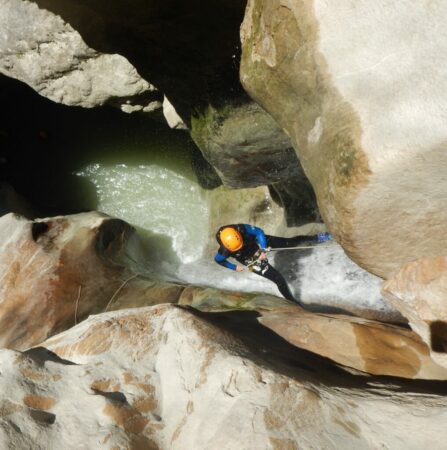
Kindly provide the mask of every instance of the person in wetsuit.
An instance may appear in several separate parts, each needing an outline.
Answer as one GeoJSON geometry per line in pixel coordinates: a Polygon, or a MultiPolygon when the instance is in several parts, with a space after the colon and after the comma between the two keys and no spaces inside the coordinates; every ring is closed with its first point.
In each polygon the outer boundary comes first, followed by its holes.
{"type": "Polygon", "coordinates": [[[302,305],[293,295],[283,277],[267,260],[266,251],[269,248],[273,249],[278,248],[289,248],[298,246],[304,244],[315,244],[332,240],[332,236],[328,233],[321,233],[311,236],[298,236],[287,238],[266,235],[260,228],[247,224],[233,224],[223,226],[216,232],[216,239],[220,246],[215,256],[215,262],[227,268],[241,273],[244,269],[241,265],[236,265],[228,261],[228,258],[232,258],[249,268],[253,272],[270,280],[276,284],[281,294],[287,299],[302,305]]]}

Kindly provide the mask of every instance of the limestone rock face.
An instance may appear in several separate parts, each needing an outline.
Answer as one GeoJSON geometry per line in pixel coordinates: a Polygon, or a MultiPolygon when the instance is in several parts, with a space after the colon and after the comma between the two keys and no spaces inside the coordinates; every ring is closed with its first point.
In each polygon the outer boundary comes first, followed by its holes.
{"type": "Polygon", "coordinates": [[[0,416],[0,444],[1,448],[34,449],[63,448],[68,450],[80,448],[165,449],[227,449],[268,448],[282,449],[339,448],[441,448],[445,441],[444,424],[447,417],[447,403],[444,397],[428,391],[425,385],[417,386],[418,393],[412,393],[405,384],[382,382],[333,370],[324,360],[297,350],[272,336],[262,337],[257,328],[246,325],[240,335],[224,330],[221,323],[209,322],[186,311],[166,304],[154,307],[95,315],[76,327],[49,340],[41,347],[22,353],[10,350],[0,350],[0,416]]]}
{"type": "Polygon", "coordinates": [[[429,348],[416,333],[404,328],[371,320],[339,314],[317,313],[306,311],[286,300],[264,294],[243,294],[199,288],[191,286],[183,290],[179,298],[180,305],[189,305],[201,311],[209,313],[217,313],[227,311],[257,311],[260,315],[258,322],[270,329],[293,345],[330,359],[338,364],[367,373],[375,375],[386,375],[414,379],[447,380],[447,369],[441,365],[431,356],[429,348]]]}
{"type": "Polygon", "coordinates": [[[377,1],[372,7],[369,0],[339,2],[284,0],[249,0],[242,30],[243,51],[241,66],[241,80],[248,93],[269,112],[288,133],[304,169],[314,188],[322,215],[331,232],[355,261],[375,274],[385,278],[407,261],[421,256],[434,256],[447,247],[447,236],[444,232],[447,215],[446,201],[447,195],[445,137],[444,117],[447,109],[446,80],[438,61],[446,56],[445,34],[441,32],[447,16],[447,5],[443,3],[421,3],[411,8],[404,2],[377,1]]]}
{"type": "Polygon", "coordinates": [[[0,7],[0,73],[23,81],[42,95],[56,102],[71,105],[90,107],[101,105],[107,102],[115,102],[126,108],[131,107],[127,104],[131,97],[145,95],[141,109],[149,103],[155,88],[140,76],[135,68],[122,56],[115,54],[103,54],[89,47],[77,31],[59,16],[39,7],[35,3],[21,0],[0,0],[0,7]]]}
{"type": "Polygon", "coordinates": [[[134,240],[133,228],[125,222],[97,213],[86,213],[72,216],[56,217],[32,222],[9,214],[0,218],[1,248],[0,271],[2,282],[0,288],[0,346],[21,349],[37,344],[55,333],[69,328],[92,313],[102,312],[108,305],[112,308],[124,304],[129,306],[136,303],[135,297],[146,304],[161,301],[173,301],[177,299],[178,293],[175,285],[163,289],[163,284],[158,285],[136,278],[126,262],[126,246],[134,240]]]}
{"type": "Polygon", "coordinates": [[[326,357],[340,364],[371,374],[396,376],[406,378],[432,379],[447,380],[447,370],[431,357],[429,349],[416,333],[391,325],[343,315],[331,315],[311,314],[301,311],[296,308],[287,309],[265,312],[259,320],[261,324],[271,329],[297,347],[305,349],[326,357]]]}
{"type": "MultiPolygon", "coordinates": [[[[80,34],[89,47],[103,54],[117,54],[125,57],[143,78],[154,85],[167,96],[181,118],[189,126],[191,112],[210,102],[213,104],[223,98],[240,96],[243,91],[239,83],[238,77],[240,40],[238,33],[245,9],[245,0],[210,0],[206,2],[199,0],[191,0],[186,4],[183,0],[139,1],[129,6],[129,2],[121,1],[98,0],[94,2],[73,2],[73,0],[36,0],[32,2],[14,0],[27,6],[37,4],[41,10],[47,11],[60,18],[80,34]]],[[[34,11],[26,10],[29,20],[36,20],[33,16],[34,11]]],[[[109,75],[117,76],[117,72],[114,66],[109,75]]]]}
{"type": "Polygon", "coordinates": [[[440,364],[447,368],[447,307],[446,303],[447,281],[447,257],[443,256],[432,258],[424,258],[407,264],[383,285],[383,293],[393,306],[397,309],[407,318],[412,329],[419,334],[430,349],[432,358],[440,364]]]}

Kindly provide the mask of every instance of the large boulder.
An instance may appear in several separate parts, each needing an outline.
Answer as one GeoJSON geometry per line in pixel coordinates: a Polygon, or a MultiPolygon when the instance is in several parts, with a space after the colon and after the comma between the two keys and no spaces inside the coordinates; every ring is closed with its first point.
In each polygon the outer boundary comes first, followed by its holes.
{"type": "Polygon", "coordinates": [[[254,102],[245,102],[240,105],[228,105],[218,108],[210,106],[200,114],[192,117],[191,126],[191,135],[207,160],[214,166],[225,185],[230,187],[241,188],[254,187],[269,184],[294,177],[304,176],[288,137],[270,115],[254,102]]]}
{"type": "MultiPolygon", "coordinates": [[[[243,91],[238,81],[239,39],[238,31],[244,14],[245,0],[210,0],[205,3],[201,0],[191,0],[187,5],[180,0],[146,1],[130,4],[121,0],[99,0],[92,3],[69,0],[37,0],[33,2],[18,0],[1,0],[0,5],[0,16],[8,46],[4,46],[4,54],[8,57],[10,48],[10,64],[20,70],[22,63],[17,61],[23,54],[27,63],[20,72],[20,79],[29,79],[26,68],[32,73],[39,73],[42,65],[46,70],[47,78],[56,80],[65,75],[58,83],[71,84],[78,93],[67,92],[66,97],[77,94],[81,98],[88,97],[91,90],[98,86],[107,92],[112,91],[122,97],[127,89],[129,96],[155,86],[168,97],[182,119],[189,125],[190,114],[198,105],[214,103],[222,98],[240,96],[243,91]]],[[[123,99],[124,106],[130,111],[145,105],[134,98],[129,98],[130,104],[126,106],[127,100],[123,99]]]]}
{"type": "Polygon", "coordinates": [[[309,182],[293,149],[289,138],[270,115],[257,104],[246,99],[239,99],[238,102],[217,107],[210,105],[193,115],[191,121],[191,136],[206,159],[214,168],[225,186],[233,188],[250,188],[266,185],[274,185],[275,200],[284,208],[289,224],[295,224],[320,219],[313,189],[309,182]],[[292,191],[293,199],[289,198],[292,191]]]}
{"type": "Polygon", "coordinates": [[[0,346],[21,349],[37,344],[54,334],[70,327],[92,314],[120,307],[138,306],[164,302],[176,301],[182,288],[171,284],[155,283],[138,274],[139,253],[133,228],[125,222],[99,213],[85,213],[71,216],[57,217],[32,221],[10,214],[0,217],[1,252],[0,265],[0,346]]]}
{"type": "Polygon", "coordinates": [[[425,258],[408,263],[383,285],[383,293],[390,303],[407,318],[412,329],[420,336],[430,349],[432,358],[440,364],[447,368],[447,307],[446,303],[447,281],[447,257],[442,256],[431,258],[425,258]]]}
{"type": "Polygon", "coordinates": [[[59,16],[39,6],[34,2],[19,0],[0,0],[0,27],[3,31],[0,35],[0,73],[24,82],[42,95],[56,102],[71,105],[90,107],[101,105],[107,102],[119,104],[125,112],[131,112],[135,107],[140,110],[147,106],[156,99],[155,87],[142,78],[126,58],[120,55],[101,53],[89,47],[84,41],[81,35],[59,16]],[[128,104],[137,102],[137,106],[128,104]]]}
{"type": "Polygon", "coordinates": [[[446,437],[443,428],[447,415],[447,401],[426,385],[418,385],[413,389],[397,380],[392,384],[335,370],[322,359],[293,348],[282,340],[259,332],[260,326],[245,325],[239,333],[222,329],[224,322],[210,322],[187,311],[168,305],[109,313],[92,317],[76,327],[47,341],[42,347],[23,352],[0,350],[0,444],[1,448],[34,449],[61,448],[70,449],[103,447],[109,449],[237,449],[256,448],[289,449],[386,448],[442,448],[446,437]]]}
{"type": "Polygon", "coordinates": [[[312,314],[301,311],[296,308],[287,308],[265,312],[259,320],[261,324],[271,329],[295,346],[311,351],[319,355],[327,357],[340,364],[374,375],[387,375],[413,379],[424,379],[447,380],[447,369],[443,366],[431,355],[428,347],[417,334],[409,330],[399,327],[349,316],[312,314]]]}
{"type": "Polygon", "coordinates": [[[290,137],[306,174],[315,190],[321,213],[327,225],[352,258],[370,271],[385,278],[405,262],[416,257],[437,255],[447,248],[445,199],[447,195],[444,115],[447,109],[446,80],[439,62],[446,55],[444,25],[447,14],[447,5],[439,3],[415,3],[410,9],[406,2],[375,1],[373,7],[369,0],[332,2],[319,1],[303,2],[296,0],[249,0],[241,33],[243,45],[241,68],[241,81],[251,96],[278,121],[290,137]]]}
{"type": "Polygon", "coordinates": [[[227,311],[255,311],[259,313],[258,322],[270,329],[293,345],[325,357],[344,366],[370,374],[392,376],[413,379],[447,380],[447,369],[431,356],[429,347],[415,332],[398,326],[341,314],[320,314],[307,311],[284,299],[264,294],[253,294],[219,291],[215,289],[206,289],[189,286],[184,289],[179,298],[179,304],[191,306],[201,311],[209,313],[219,313],[227,311]]]}

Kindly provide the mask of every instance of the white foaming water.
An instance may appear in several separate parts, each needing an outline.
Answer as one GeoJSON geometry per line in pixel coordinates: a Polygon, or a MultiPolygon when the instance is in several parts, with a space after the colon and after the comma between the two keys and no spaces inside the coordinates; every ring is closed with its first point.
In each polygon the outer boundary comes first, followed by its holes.
{"type": "MultiPolygon", "coordinates": [[[[269,259],[273,266],[281,272],[288,283],[296,298],[312,309],[324,311],[330,307],[349,312],[360,314],[366,317],[397,322],[402,321],[402,317],[389,305],[382,298],[380,293],[382,280],[359,267],[346,256],[342,248],[334,243],[330,245],[317,245],[311,249],[276,252],[269,255],[269,259]]],[[[253,292],[261,292],[281,296],[274,283],[246,270],[240,274],[222,267],[212,262],[200,260],[194,263],[180,266],[177,274],[179,278],[189,283],[198,284],[234,291],[253,292]]]]}
{"type": "Polygon", "coordinates": [[[98,203],[97,209],[109,215],[123,219],[132,224],[152,233],[161,234],[160,239],[172,238],[172,248],[180,261],[187,263],[195,260],[201,257],[208,234],[208,208],[201,188],[192,179],[167,168],[156,165],[147,165],[129,166],[125,164],[110,165],[98,163],[89,166],[75,174],[86,178],[95,186],[98,203]]]}
{"type": "MultiPolygon", "coordinates": [[[[88,165],[76,175],[87,179],[94,185],[98,204],[97,209],[115,217],[121,218],[147,232],[146,239],[148,249],[152,252],[148,269],[162,278],[234,291],[251,292],[260,292],[281,296],[275,284],[246,270],[242,273],[237,273],[215,264],[212,255],[205,259],[202,255],[209,236],[209,208],[204,193],[189,172],[187,166],[173,170],[160,164],[139,164],[131,165],[100,162],[88,165]]],[[[395,321],[400,321],[400,316],[381,298],[380,291],[382,280],[361,269],[346,256],[341,247],[334,243],[330,246],[318,245],[311,249],[276,252],[269,254],[271,262],[284,276],[296,298],[311,307],[326,307],[331,306],[372,318],[395,321]]]]}

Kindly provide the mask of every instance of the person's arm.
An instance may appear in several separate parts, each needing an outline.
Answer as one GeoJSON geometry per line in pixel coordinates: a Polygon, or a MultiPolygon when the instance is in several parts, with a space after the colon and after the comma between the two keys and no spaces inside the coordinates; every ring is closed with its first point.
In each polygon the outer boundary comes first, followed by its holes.
{"type": "Polygon", "coordinates": [[[247,233],[255,237],[257,241],[259,246],[264,253],[265,251],[267,246],[267,242],[266,237],[262,229],[259,228],[248,224],[244,224],[245,229],[247,233]]]}
{"type": "Polygon", "coordinates": [[[214,259],[216,263],[225,267],[232,270],[236,270],[237,268],[237,266],[236,265],[229,262],[226,257],[221,254],[222,253],[217,252],[214,259]]]}

